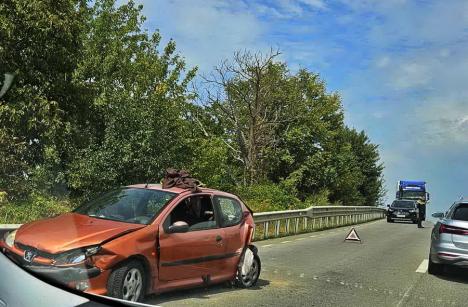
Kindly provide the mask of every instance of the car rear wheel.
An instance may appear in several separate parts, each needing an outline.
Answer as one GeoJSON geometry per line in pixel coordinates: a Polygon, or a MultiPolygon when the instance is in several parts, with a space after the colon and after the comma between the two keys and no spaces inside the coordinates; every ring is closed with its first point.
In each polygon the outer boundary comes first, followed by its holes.
{"type": "Polygon", "coordinates": [[[387,218],[387,222],[389,223],[393,223],[394,222],[393,219],[389,218],[387,218]]]}
{"type": "Polygon", "coordinates": [[[442,264],[432,262],[431,258],[429,255],[428,268],[428,273],[432,275],[438,275],[442,274],[444,269],[444,265],[442,264]]]}
{"type": "Polygon", "coordinates": [[[118,266],[110,274],[107,286],[108,290],[108,295],[117,298],[137,302],[141,302],[145,296],[146,280],[143,266],[140,262],[133,260],[118,266]]]}
{"type": "MultiPolygon", "coordinates": [[[[235,283],[237,287],[244,288],[248,288],[254,286],[257,282],[259,278],[261,269],[261,264],[260,259],[257,254],[254,254],[253,257],[252,263],[249,270],[248,271],[243,273],[242,270],[242,265],[239,265],[236,277],[235,283]]],[[[244,256],[242,260],[243,262],[244,260],[244,256]]]]}

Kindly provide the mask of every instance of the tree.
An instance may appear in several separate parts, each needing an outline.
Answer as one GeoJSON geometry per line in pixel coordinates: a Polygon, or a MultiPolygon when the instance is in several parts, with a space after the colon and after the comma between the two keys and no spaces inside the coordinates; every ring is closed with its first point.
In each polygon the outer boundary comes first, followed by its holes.
{"type": "Polygon", "coordinates": [[[5,96],[0,99],[0,135],[5,146],[0,146],[0,154],[6,162],[1,175],[0,190],[7,190],[12,198],[16,194],[24,195],[33,184],[29,180],[42,166],[45,161],[44,151],[53,152],[59,158],[53,166],[55,174],[50,180],[56,182],[61,178],[58,174],[64,170],[66,140],[70,138],[70,126],[77,112],[76,94],[78,90],[71,81],[80,54],[81,44],[80,36],[83,28],[87,9],[82,2],[70,0],[46,1],[7,0],[0,2],[0,75],[6,72],[16,72],[16,83],[5,96]]]}
{"type": "Polygon", "coordinates": [[[383,171],[384,167],[380,160],[380,156],[378,150],[378,145],[371,143],[364,131],[358,132],[354,129],[346,128],[344,132],[345,136],[352,147],[353,152],[356,158],[357,163],[362,173],[362,181],[358,188],[359,192],[364,198],[362,205],[373,206],[381,202],[384,193],[383,182],[383,171]]]}
{"type": "Polygon", "coordinates": [[[276,129],[284,120],[282,115],[285,111],[290,100],[286,99],[282,90],[287,84],[287,69],[285,64],[273,62],[280,52],[272,50],[267,54],[244,52],[236,52],[232,61],[225,61],[209,76],[204,78],[207,88],[207,102],[211,106],[214,116],[224,127],[224,142],[234,153],[236,159],[243,169],[243,184],[251,184],[260,181],[266,177],[265,167],[266,157],[262,155],[267,148],[272,146],[276,139],[274,133],[276,129]]]}
{"type": "Polygon", "coordinates": [[[300,199],[305,199],[309,195],[319,193],[323,190],[330,188],[331,183],[336,177],[335,169],[332,165],[332,159],[336,151],[336,136],[344,126],[342,108],[340,97],[336,94],[327,94],[325,85],[318,75],[309,72],[302,68],[297,74],[289,76],[289,96],[290,101],[283,116],[290,119],[285,121],[277,127],[276,133],[278,142],[267,154],[270,160],[269,179],[275,182],[282,182],[288,186],[290,191],[296,193],[300,199]]]}
{"type": "Polygon", "coordinates": [[[144,19],[141,15],[141,6],[136,6],[132,1],[115,9],[114,0],[97,1],[89,21],[89,29],[84,41],[83,61],[79,63],[77,70],[74,75],[74,82],[90,89],[92,94],[90,104],[93,115],[86,133],[89,135],[87,146],[77,150],[75,158],[70,168],[70,185],[77,191],[98,191],[118,185],[159,180],[167,167],[181,167],[191,160],[191,154],[187,137],[190,129],[185,122],[186,113],[190,96],[187,90],[188,82],[194,77],[195,69],[184,72],[185,64],[183,60],[175,51],[175,42],[171,41],[159,52],[160,34],[156,32],[150,36],[147,32],[140,30],[144,19]]]}

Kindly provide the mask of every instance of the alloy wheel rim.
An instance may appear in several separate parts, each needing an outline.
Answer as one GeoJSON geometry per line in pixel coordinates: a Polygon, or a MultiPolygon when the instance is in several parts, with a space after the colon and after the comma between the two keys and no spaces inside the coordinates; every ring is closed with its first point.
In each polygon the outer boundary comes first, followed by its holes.
{"type": "Polygon", "coordinates": [[[123,293],[123,299],[131,301],[137,301],[140,296],[143,282],[142,281],[142,277],[141,273],[138,269],[134,268],[133,268],[129,270],[125,276],[123,284],[122,295],[123,293]]]}
{"type": "Polygon", "coordinates": [[[253,260],[252,265],[248,273],[247,274],[242,276],[242,277],[244,284],[244,285],[249,286],[254,282],[258,275],[258,264],[256,259],[253,260]]]}

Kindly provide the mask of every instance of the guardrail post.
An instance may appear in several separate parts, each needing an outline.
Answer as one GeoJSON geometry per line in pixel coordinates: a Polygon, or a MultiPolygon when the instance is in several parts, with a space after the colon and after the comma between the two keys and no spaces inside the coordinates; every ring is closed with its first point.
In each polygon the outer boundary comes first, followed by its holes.
{"type": "Polygon", "coordinates": [[[295,222],[294,233],[297,234],[299,229],[298,230],[299,226],[299,218],[295,218],[295,222]]]}
{"type": "Polygon", "coordinates": [[[305,217],[303,219],[303,230],[307,231],[308,229],[308,219],[309,218],[305,217]]]}
{"type": "Polygon", "coordinates": [[[267,221],[265,222],[264,223],[264,239],[267,239],[268,238],[269,222],[267,221]]]}
{"type": "Polygon", "coordinates": [[[280,226],[281,220],[277,220],[275,226],[275,236],[278,237],[279,237],[280,231],[280,226]]]}
{"type": "Polygon", "coordinates": [[[289,234],[290,232],[290,221],[289,217],[286,221],[286,233],[289,234]]]}

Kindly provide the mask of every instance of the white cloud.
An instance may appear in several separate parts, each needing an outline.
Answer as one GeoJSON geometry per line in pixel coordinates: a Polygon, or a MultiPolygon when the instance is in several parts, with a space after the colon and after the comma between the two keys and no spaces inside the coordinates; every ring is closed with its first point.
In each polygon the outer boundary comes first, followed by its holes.
{"type": "Polygon", "coordinates": [[[380,68],[384,68],[388,66],[390,62],[390,58],[388,56],[384,56],[377,59],[376,64],[377,67],[380,68]]]}
{"type": "Polygon", "coordinates": [[[449,49],[445,48],[443,49],[441,49],[439,53],[439,56],[445,58],[449,56],[450,56],[451,53],[449,49]]]}
{"type": "Polygon", "coordinates": [[[203,70],[209,70],[223,59],[232,55],[235,50],[242,49],[264,49],[262,42],[259,38],[264,30],[262,24],[253,13],[249,11],[243,2],[219,1],[212,0],[195,2],[188,0],[173,1],[155,0],[139,1],[144,5],[143,13],[147,16],[147,25],[153,29],[160,29],[164,38],[174,38],[180,51],[186,58],[188,63],[193,66],[198,65],[203,70]]]}
{"type": "Polygon", "coordinates": [[[312,8],[317,9],[324,9],[326,8],[326,4],[321,0],[298,0],[302,3],[312,8]]]}
{"type": "Polygon", "coordinates": [[[405,89],[412,88],[417,86],[426,85],[430,81],[431,77],[428,67],[423,64],[414,62],[412,63],[404,63],[400,65],[394,73],[393,77],[394,77],[393,83],[397,89],[405,89]]]}
{"type": "Polygon", "coordinates": [[[462,148],[466,149],[468,145],[468,94],[463,97],[459,97],[458,100],[453,101],[454,97],[440,97],[426,104],[424,109],[420,108],[419,117],[422,121],[422,130],[424,133],[423,143],[430,147],[444,149],[448,146],[453,150],[462,148]]]}

